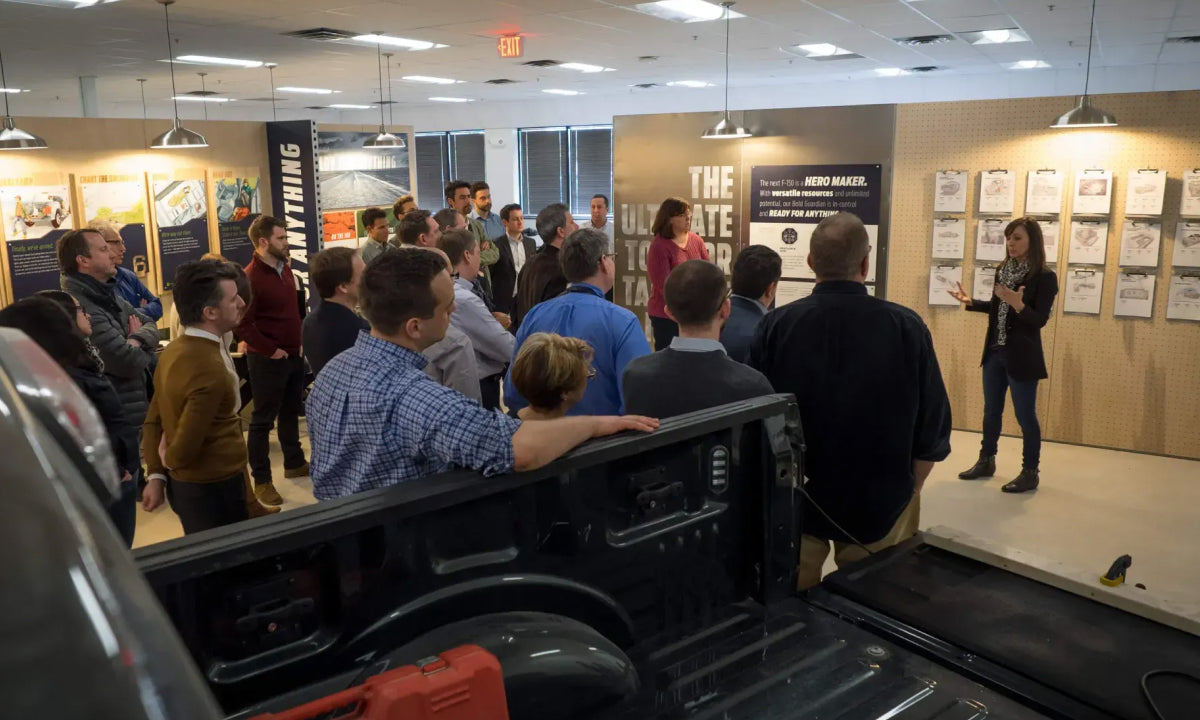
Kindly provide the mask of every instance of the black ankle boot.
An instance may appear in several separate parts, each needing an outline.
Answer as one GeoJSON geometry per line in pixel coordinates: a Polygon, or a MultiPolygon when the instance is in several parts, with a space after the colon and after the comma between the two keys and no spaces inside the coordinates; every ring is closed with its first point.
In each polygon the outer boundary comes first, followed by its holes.
{"type": "Polygon", "coordinates": [[[1006,493],[1021,493],[1037,489],[1039,482],[1039,473],[1037,469],[1024,469],[1014,480],[1003,486],[1002,491],[1006,493]]]}
{"type": "Polygon", "coordinates": [[[969,480],[992,477],[996,472],[995,455],[987,456],[981,454],[975,465],[969,469],[959,474],[959,479],[969,480]]]}

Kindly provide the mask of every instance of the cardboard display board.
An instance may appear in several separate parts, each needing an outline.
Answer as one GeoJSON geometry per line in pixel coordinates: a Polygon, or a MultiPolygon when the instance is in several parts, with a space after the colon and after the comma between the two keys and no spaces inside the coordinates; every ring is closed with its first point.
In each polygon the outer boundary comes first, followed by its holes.
{"type": "Polygon", "coordinates": [[[249,227],[263,212],[261,197],[262,174],[258,167],[245,167],[234,169],[211,170],[211,206],[215,217],[218,246],[217,252],[230,261],[244,266],[250,262],[255,250],[249,238],[249,227]]]}
{"type": "Polygon", "coordinates": [[[159,268],[159,293],[171,289],[176,271],[185,263],[198,260],[210,250],[209,204],[205,173],[201,168],[167,173],[147,174],[152,200],[151,204],[154,233],[153,251],[159,268]]]}
{"type": "Polygon", "coordinates": [[[144,175],[104,175],[76,176],[74,180],[78,194],[81,226],[87,226],[95,222],[113,223],[125,244],[125,253],[121,264],[135,273],[147,288],[159,287],[158,276],[149,249],[147,193],[144,175]]]}
{"type": "Polygon", "coordinates": [[[60,274],[56,251],[56,240],[75,227],[74,204],[67,176],[54,173],[42,173],[25,177],[0,178],[0,218],[3,226],[5,249],[3,255],[6,302],[29,296],[41,290],[58,288],[60,274]]]}

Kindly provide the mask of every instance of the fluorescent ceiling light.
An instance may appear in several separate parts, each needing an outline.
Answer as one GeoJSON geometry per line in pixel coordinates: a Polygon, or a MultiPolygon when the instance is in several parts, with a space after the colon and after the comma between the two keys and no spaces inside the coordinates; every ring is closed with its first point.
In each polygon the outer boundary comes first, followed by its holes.
{"type": "Polygon", "coordinates": [[[209,96],[196,96],[184,95],[182,96],[173,96],[173,100],[179,101],[198,102],[202,102],[223,103],[232,101],[232,98],[209,96]]]}
{"type": "Polygon", "coordinates": [[[349,40],[362,43],[383,45],[393,47],[398,47],[414,51],[449,47],[446,45],[427,41],[423,41],[378,34],[366,34],[353,37],[349,40]]]}
{"type": "MultiPolygon", "coordinates": [[[[663,19],[686,23],[719,20],[724,18],[726,9],[719,4],[702,0],[660,0],[656,2],[643,3],[633,6],[637,11],[663,19]]],[[[730,19],[745,16],[730,9],[729,14],[730,19]]]]}
{"type": "Polygon", "coordinates": [[[313,94],[326,95],[342,92],[339,90],[319,88],[295,87],[287,86],[275,88],[278,92],[286,92],[302,94],[313,94]]]}
{"type": "Polygon", "coordinates": [[[683,80],[681,81],[672,81],[667,83],[668,86],[673,87],[696,88],[703,88],[712,87],[714,84],[703,81],[687,80],[683,80]]]}
{"type": "MultiPolygon", "coordinates": [[[[199,55],[182,55],[175,58],[175,62],[190,64],[207,65],[232,66],[247,68],[256,68],[264,66],[264,62],[260,61],[199,55]]],[[[161,60],[167,63],[168,60],[161,60]]]]}
{"type": "Polygon", "coordinates": [[[12,0],[12,1],[49,7],[61,7],[65,5],[72,5],[74,9],[78,9],[93,6],[99,4],[106,4],[118,1],[116,0],[12,0]]]}
{"type": "Polygon", "coordinates": [[[876,68],[873,72],[882,77],[895,77],[909,74],[908,71],[901,68],[892,67],[888,68],[876,68]]]}
{"type": "Polygon", "coordinates": [[[474,99],[455,97],[435,96],[427,98],[431,101],[453,103],[464,103],[473,102],[474,99]]]}
{"type": "Polygon", "coordinates": [[[973,45],[1001,44],[1024,42],[1029,41],[1029,37],[1018,29],[1014,28],[989,30],[959,33],[973,45]]]}
{"type": "Polygon", "coordinates": [[[543,93],[567,96],[574,96],[583,94],[582,92],[573,90],[559,89],[550,88],[541,90],[543,93]]]}
{"type": "Polygon", "coordinates": [[[374,106],[370,105],[346,104],[332,104],[327,107],[335,109],[373,109],[374,106]]]}
{"type": "Polygon", "coordinates": [[[433,84],[441,84],[445,85],[462,83],[465,81],[439,77],[416,75],[404,76],[401,79],[406,81],[433,84]]]}
{"type": "Polygon", "coordinates": [[[1046,68],[1051,67],[1048,63],[1038,60],[1022,60],[1011,64],[1009,67],[1016,70],[1046,68]]]}
{"type": "Polygon", "coordinates": [[[601,66],[582,63],[569,62],[567,63],[562,63],[558,66],[564,69],[580,71],[586,73],[593,73],[613,71],[616,69],[601,66]]]}
{"type": "Polygon", "coordinates": [[[817,44],[808,44],[794,46],[798,49],[806,53],[810,57],[829,57],[854,54],[852,51],[827,43],[821,43],[817,44]]]}
{"type": "Polygon", "coordinates": [[[27,92],[27,90],[16,88],[0,87],[0,93],[13,94],[18,94],[22,92],[27,92]]]}

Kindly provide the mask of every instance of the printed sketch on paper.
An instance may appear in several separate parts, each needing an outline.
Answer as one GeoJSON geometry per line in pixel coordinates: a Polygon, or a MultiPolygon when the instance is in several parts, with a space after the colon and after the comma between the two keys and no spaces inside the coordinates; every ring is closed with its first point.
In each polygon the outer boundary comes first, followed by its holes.
{"type": "Polygon", "coordinates": [[[71,206],[68,189],[64,186],[16,186],[0,188],[0,198],[5,224],[5,230],[9,241],[39,238],[54,230],[64,227],[70,229],[71,206]]]}
{"type": "Polygon", "coordinates": [[[1081,196],[1104,196],[1108,194],[1108,178],[1090,178],[1080,180],[1078,186],[1078,194],[1081,196]]]}

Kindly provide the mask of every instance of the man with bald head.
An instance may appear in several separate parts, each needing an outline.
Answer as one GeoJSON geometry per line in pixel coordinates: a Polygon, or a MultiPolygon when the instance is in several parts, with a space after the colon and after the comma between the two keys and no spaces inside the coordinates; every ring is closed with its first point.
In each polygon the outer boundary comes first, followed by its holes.
{"type": "Polygon", "coordinates": [[[808,450],[805,465],[805,498],[798,584],[801,589],[818,584],[831,540],[839,567],[906,540],[918,530],[920,491],[933,465],[949,456],[951,421],[950,407],[929,331],[915,311],[868,295],[865,284],[870,262],[870,238],[861,220],[851,213],[839,213],[825,218],[812,233],[808,263],[818,278],[812,295],[770,312],[758,326],[747,363],[764,373],[777,392],[796,395],[808,450]]]}

